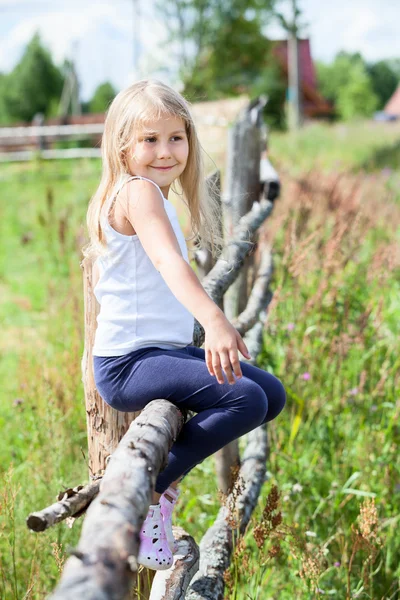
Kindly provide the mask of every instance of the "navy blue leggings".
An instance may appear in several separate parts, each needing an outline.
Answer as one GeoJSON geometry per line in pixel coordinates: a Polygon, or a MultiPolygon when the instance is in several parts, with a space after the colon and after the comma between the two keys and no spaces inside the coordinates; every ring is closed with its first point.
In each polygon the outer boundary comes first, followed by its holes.
{"type": "Polygon", "coordinates": [[[94,357],[94,376],[97,389],[104,401],[118,411],[141,411],[151,400],[162,398],[170,401],[179,408],[198,413],[186,422],[170,451],[166,468],[159,474],[155,488],[157,493],[162,493],[173,481],[186,474],[195,466],[224,446],[262,424],[275,418],[283,410],[286,400],[285,390],[279,379],[264,370],[244,362],[240,362],[243,377],[230,385],[224,373],[225,383],[219,384],[207,369],[204,350],[193,346],[187,346],[181,349],[171,350],[149,347],[116,357],[94,357]]]}

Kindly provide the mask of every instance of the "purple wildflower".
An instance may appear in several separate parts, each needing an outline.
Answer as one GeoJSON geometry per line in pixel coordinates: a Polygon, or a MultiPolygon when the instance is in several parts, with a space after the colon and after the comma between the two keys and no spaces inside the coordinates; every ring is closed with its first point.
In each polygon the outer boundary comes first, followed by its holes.
{"type": "Polygon", "coordinates": [[[310,380],[311,376],[309,372],[305,372],[304,374],[303,372],[302,379],[304,380],[308,380],[306,381],[310,380]]]}

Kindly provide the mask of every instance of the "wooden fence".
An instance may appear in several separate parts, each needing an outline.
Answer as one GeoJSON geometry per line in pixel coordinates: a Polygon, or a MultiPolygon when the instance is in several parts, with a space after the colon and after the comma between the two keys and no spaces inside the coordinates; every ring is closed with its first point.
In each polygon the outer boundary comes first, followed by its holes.
{"type": "MultiPolygon", "coordinates": [[[[166,464],[169,449],[178,435],[185,417],[173,404],[163,399],[151,401],[141,413],[123,413],[110,408],[100,397],[95,387],[92,366],[92,352],[98,307],[93,292],[91,262],[86,259],[82,262],[85,300],[85,342],[82,371],[85,392],[89,453],[89,483],[67,490],[55,504],[28,516],[27,524],[32,531],[42,531],[66,518],[71,522],[86,513],[78,545],[66,562],[60,582],[50,598],[54,600],[81,598],[88,600],[121,600],[132,596],[134,587],[140,587],[140,597],[152,600],[224,600],[224,572],[229,565],[232,551],[237,536],[243,533],[254,509],[265,477],[268,449],[266,424],[246,435],[246,447],[241,457],[237,441],[215,454],[219,487],[227,493],[227,497],[216,519],[199,544],[181,528],[173,528],[179,546],[170,570],[138,574],[139,531],[148,510],[157,476],[166,464]],[[232,467],[238,465],[239,477],[232,481],[232,467]],[[146,582],[152,579],[151,588],[146,582]]],[[[208,252],[200,249],[195,256],[203,286],[211,298],[229,314],[229,319],[243,337],[252,357],[248,362],[254,364],[262,347],[262,332],[272,294],[269,288],[272,272],[272,258],[270,250],[258,236],[259,229],[273,209],[272,191],[260,178],[260,158],[267,142],[260,114],[266,101],[261,97],[243,110],[229,136],[228,170],[225,194],[220,193],[218,172],[209,178],[209,183],[219,199],[227,233],[224,256],[214,263],[208,252]]],[[[204,330],[196,320],[193,335],[193,344],[200,348],[204,341],[204,330]]]]}

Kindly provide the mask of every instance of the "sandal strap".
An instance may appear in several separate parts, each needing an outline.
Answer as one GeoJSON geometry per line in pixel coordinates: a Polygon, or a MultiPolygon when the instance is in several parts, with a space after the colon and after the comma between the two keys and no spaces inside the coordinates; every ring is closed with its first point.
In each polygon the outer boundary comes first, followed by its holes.
{"type": "Polygon", "coordinates": [[[172,498],[172,503],[175,504],[180,494],[180,490],[176,488],[169,486],[165,491],[163,494],[164,498],[166,494],[172,498]]]}

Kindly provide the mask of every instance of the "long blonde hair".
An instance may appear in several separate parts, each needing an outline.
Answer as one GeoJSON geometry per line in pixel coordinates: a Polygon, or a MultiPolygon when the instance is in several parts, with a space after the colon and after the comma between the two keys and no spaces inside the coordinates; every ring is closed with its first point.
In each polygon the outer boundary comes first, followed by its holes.
{"type": "Polygon", "coordinates": [[[118,182],[126,175],[136,175],[130,172],[126,156],[139,126],[151,120],[156,120],[168,116],[183,118],[188,139],[189,151],[186,167],[178,179],[182,198],[189,210],[191,223],[192,235],[196,240],[196,246],[209,249],[215,258],[222,250],[223,242],[220,232],[220,213],[213,191],[207,189],[202,151],[188,103],[182,96],[167,85],[157,80],[140,80],[122,91],[115,97],[107,112],[101,146],[102,160],[102,174],[100,183],[89,203],[87,214],[87,225],[90,242],[82,248],[83,256],[93,258],[106,252],[107,246],[100,219],[105,215],[107,200],[115,189],[118,182]]]}

